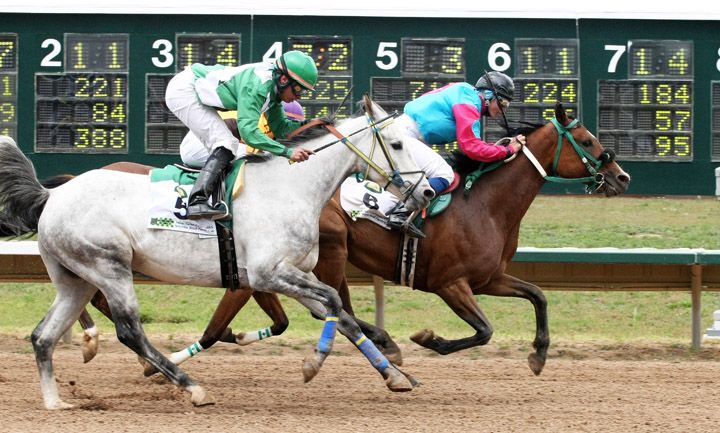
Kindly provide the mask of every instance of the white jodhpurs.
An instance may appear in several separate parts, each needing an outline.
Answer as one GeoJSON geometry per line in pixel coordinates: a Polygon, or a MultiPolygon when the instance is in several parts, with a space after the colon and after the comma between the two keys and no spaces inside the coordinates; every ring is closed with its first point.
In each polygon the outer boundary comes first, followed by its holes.
{"type": "Polygon", "coordinates": [[[194,86],[195,78],[192,69],[188,68],[175,76],[168,85],[166,92],[166,103],[168,107],[190,130],[206,149],[208,153],[219,147],[224,147],[232,151],[233,155],[237,154],[239,142],[232,134],[215,108],[204,105],[199,102],[194,86]]]}

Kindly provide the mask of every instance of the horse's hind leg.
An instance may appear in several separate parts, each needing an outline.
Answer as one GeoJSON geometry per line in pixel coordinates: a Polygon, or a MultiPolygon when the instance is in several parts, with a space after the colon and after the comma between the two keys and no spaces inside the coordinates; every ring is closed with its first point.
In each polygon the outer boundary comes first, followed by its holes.
{"type": "Polygon", "coordinates": [[[52,306],[42,320],[33,331],[31,337],[39,372],[41,388],[46,408],[52,410],[73,407],[60,399],[54,373],[52,358],[55,346],[60,338],[79,316],[92,295],[97,288],[80,279],[56,262],[50,258],[44,258],[48,271],[57,290],[57,296],[52,306]]]}
{"type": "MultiPolygon", "coordinates": [[[[104,293],[111,310],[115,325],[118,339],[161,372],[174,384],[184,388],[192,394],[191,399],[192,403],[197,406],[209,404],[214,404],[214,399],[174,364],[165,357],[150,344],[141,326],[138,306],[132,283],[132,274],[128,271],[127,278],[119,278],[113,281],[114,287],[100,288],[104,293]]],[[[116,276],[121,272],[115,272],[116,276]]]]}
{"type": "MultiPolygon", "coordinates": [[[[202,351],[208,349],[218,341],[234,342],[235,337],[228,326],[239,311],[247,302],[253,294],[253,290],[240,289],[233,291],[227,289],[224,295],[216,309],[200,340],[194,343],[182,350],[175,352],[170,355],[170,360],[177,365],[178,365],[202,351]]],[[[157,372],[152,365],[146,363],[144,373],[147,377],[157,372]]]]}

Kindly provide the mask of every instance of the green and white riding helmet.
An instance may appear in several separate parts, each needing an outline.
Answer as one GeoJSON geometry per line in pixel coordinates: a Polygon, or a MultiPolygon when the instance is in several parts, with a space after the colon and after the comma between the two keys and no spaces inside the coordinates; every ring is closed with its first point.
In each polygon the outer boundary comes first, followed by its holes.
{"type": "Polygon", "coordinates": [[[318,76],[317,68],[313,59],[306,54],[300,51],[288,51],[280,56],[275,62],[275,69],[279,73],[276,78],[276,82],[280,91],[284,90],[288,85],[292,86],[294,94],[301,95],[303,90],[312,90],[317,82],[318,76]],[[290,80],[289,84],[281,86],[278,79],[282,75],[286,75],[290,80]]]}

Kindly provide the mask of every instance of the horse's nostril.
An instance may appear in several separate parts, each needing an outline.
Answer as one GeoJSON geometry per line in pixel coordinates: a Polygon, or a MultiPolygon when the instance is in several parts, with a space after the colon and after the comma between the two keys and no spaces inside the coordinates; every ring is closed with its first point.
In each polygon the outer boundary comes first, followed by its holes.
{"type": "Polygon", "coordinates": [[[424,196],[429,199],[430,199],[434,198],[435,194],[434,190],[430,189],[425,189],[424,192],[424,196]]]}

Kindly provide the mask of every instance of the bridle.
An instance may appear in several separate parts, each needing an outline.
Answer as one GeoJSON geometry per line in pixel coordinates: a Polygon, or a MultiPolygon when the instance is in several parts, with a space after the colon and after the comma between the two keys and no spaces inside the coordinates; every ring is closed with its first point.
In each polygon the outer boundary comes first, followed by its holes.
{"type": "Polygon", "coordinates": [[[402,174],[425,174],[422,170],[406,172],[400,172],[390,154],[389,150],[382,134],[381,130],[391,124],[392,121],[385,123],[386,121],[394,119],[401,114],[396,112],[378,120],[366,112],[365,115],[368,125],[347,135],[343,135],[332,125],[319,120],[310,122],[307,126],[321,124],[338,139],[313,150],[316,153],[339,142],[341,142],[361,158],[367,164],[367,168],[364,174],[364,178],[367,178],[370,170],[372,168],[388,181],[384,188],[391,184],[397,186],[405,201],[411,195],[417,187],[417,184],[403,179],[402,174]],[[348,138],[366,130],[371,129],[373,136],[373,144],[369,155],[365,154],[352,143],[348,138]],[[377,147],[381,149],[390,168],[390,172],[387,172],[373,161],[374,154],[377,147]]]}
{"type": "Polygon", "coordinates": [[[555,117],[551,121],[557,130],[559,135],[556,154],[552,166],[552,175],[550,177],[526,145],[521,148],[523,152],[531,162],[539,173],[545,180],[558,183],[586,183],[586,192],[590,193],[595,192],[601,188],[605,182],[604,175],[599,171],[603,163],[609,164],[614,161],[615,155],[612,150],[607,149],[596,159],[577,144],[570,131],[579,127],[579,121],[576,119],[566,126],[562,125],[555,117]],[[571,144],[588,171],[590,176],[579,178],[565,178],[558,175],[557,170],[560,154],[562,149],[563,137],[565,137],[571,144]]]}

